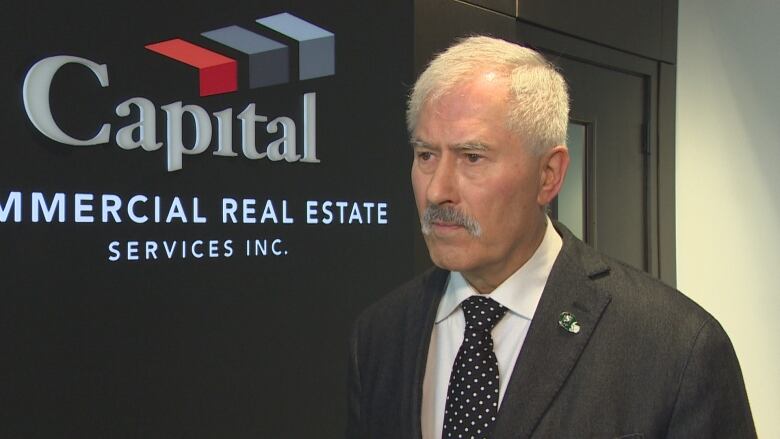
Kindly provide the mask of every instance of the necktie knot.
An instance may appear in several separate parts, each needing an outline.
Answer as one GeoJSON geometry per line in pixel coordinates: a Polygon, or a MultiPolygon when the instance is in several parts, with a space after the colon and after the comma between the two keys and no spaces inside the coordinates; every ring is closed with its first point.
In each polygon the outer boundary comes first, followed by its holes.
{"type": "Polygon", "coordinates": [[[465,318],[467,329],[480,330],[487,332],[491,331],[506,312],[507,308],[490,298],[475,295],[468,298],[461,303],[465,318]]]}

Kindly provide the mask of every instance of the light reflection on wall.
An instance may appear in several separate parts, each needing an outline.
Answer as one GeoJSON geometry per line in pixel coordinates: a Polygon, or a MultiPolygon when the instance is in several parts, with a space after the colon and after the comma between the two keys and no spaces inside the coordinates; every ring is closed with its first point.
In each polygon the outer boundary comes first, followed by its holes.
{"type": "Polygon", "coordinates": [[[586,125],[573,122],[568,125],[567,136],[567,145],[569,150],[570,162],[564,185],[558,197],[558,219],[570,229],[574,235],[582,239],[585,231],[584,221],[585,215],[584,205],[585,195],[585,171],[586,125]]]}

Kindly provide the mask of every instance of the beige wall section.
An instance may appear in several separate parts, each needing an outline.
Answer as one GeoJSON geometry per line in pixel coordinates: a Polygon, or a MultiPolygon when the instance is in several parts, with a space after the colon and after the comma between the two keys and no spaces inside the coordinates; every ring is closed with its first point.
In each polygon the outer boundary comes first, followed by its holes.
{"type": "Polygon", "coordinates": [[[741,363],[759,437],[780,439],[780,25],[780,1],[774,0],[679,0],[679,44],[678,49],[676,190],[678,287],[714,315],[730,335],[741,363]]]}

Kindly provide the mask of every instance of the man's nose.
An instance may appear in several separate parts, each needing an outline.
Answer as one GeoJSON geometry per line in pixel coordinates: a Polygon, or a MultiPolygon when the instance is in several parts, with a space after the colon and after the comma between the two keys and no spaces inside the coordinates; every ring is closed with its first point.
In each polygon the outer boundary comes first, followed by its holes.
{"type": "Polygon", "coordinates": [[[457,176],[455,168],[455,163],[452,158],[445,155],[441,159],[432,176],[428,185],[426,196],[429,203],[440,205],[450,203],[454,204],[458,202],[457,185],[457,176]]]}

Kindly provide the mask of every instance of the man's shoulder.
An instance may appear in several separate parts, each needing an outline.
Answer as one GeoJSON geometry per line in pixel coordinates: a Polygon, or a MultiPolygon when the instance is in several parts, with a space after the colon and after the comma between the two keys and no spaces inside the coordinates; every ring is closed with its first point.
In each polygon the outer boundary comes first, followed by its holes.
{"type": "Polygon", "coordinates": [[[371,322],[399,318],[411,312],[416,313],[423,312],[426,304],[436,303],[443,290],[450,272],[435,267],[431,267],[391,291],[369,306],[360,314],[358,321],[371,322]]]}
{"type": "Polygon", "coordinates": [[[570,259],[568,267],[578,267],[595,289],[609,297],[609,302],[607,316],[612,315],[621,326],[633,327],[638,331],[645,331],[649,333],[663,333],[674,332],[692,335],[697,333],[706,325],[713,326],[720,331],[720,326],[710,313],[680,291],[643,271],[602,253],[570,235],[566,230],[564,234],[564,252],[561,256],[570,259]]]}
{"type": "Polygon", "coordinates": [[[428,334],[427,328],[431,325],[438,303],[447,280],[448,272],[437,268],[432,268],[413,278],[390,292],[361,312],[354,324],[351,339],[352,348],[355,358],[359,358],[364,373],[373,374],[380,374],[389,367],[397,369],[404,363],[401,359],[408,355],[413,355],[414,350],[428,334]]]}
{"type": "MultiPolygon", "coordinates": [[[[546,302],[539,305],[546,312],[535,315],[520,361],[524,361],[525,370],[532,370],[536,364],[550,364],[547,351],[563,345],[557,352],[568,352],[577,338],[553,329],[561,310],[570,310],[579,317],[582,329],[579,340],[584,344],[567,380],[537,431],[543,437],[570,436],[559,432],[582,427],[582,420],[605,419],[592,425],[608,429],[616,419],[620,430],[644,432],[646,436],[693,437],[755,437],[737,359],[729,338],[719,323],[705,310],[681,292],[646,273],[608,256],[563,233],[564,247],[549,278],[546,302]],[[574,420],[562,428],[560,419],[565,416],[574,420]]],[[[529,382],[541,379],[533,376],[529,382]]]]}
{"type": "Polygon", "coordinates": [[[601,256],[609,267],[608,272],[592,280],[595,286],[611,298],[605,318],[615,324],[614,328],[619,329],[636,340],[646,341],[654,337],[665,342],[668,348],[675,346],[683,350],[691,349],[703,333],[720,343],[730,344],[727,334],[715,318],[706,310],[682,292],[641,270],[606,255],[601,256]]]}
{"type": "MultiPolygon", "coordinates": [[[[609,262],[611,268],[609,277],[605,277],[602,285],[619,305],[630,304],[632,309],[640,313],[653,315],[655,318],[664,319],[664,315],[673,320],[685,320],[702,324],[706,321],[714,319],[711,314],[690,298],[680,291],[645,272],[624,263],[611,258],[605,257],[609,262]]],[[[597,284],[601,283],[596,279],[597,284]]]]}
{"type": "MultiPolygon", "coordinates": [[[[598,327],[589,343],[591,354],[598,358],[631,351],[632,355],[621,357],[620,367],[634,371],[638,375],[649,373],[644,367],[645,363],[657,367],[662,364],[667,373],[681,380],[692,359],[710,364],[717,364],[719,357],[731,359],[737,365],[731,342],[723,327],[711,314],[682,292],[645,272],[599,252],[578,240],[569,243],[570,250],[565,257],[581,261],[582,273],[585,277],[578,277],[590,286],[582,286],[582,291],[591,291],[605,304],[597,323],[598,327]]],[[[581,293],[575,293],[575,302],[587,303],[581,293]]],[[[570,271],[579,265],[570,261],[567,266],[570,271]]]]}

